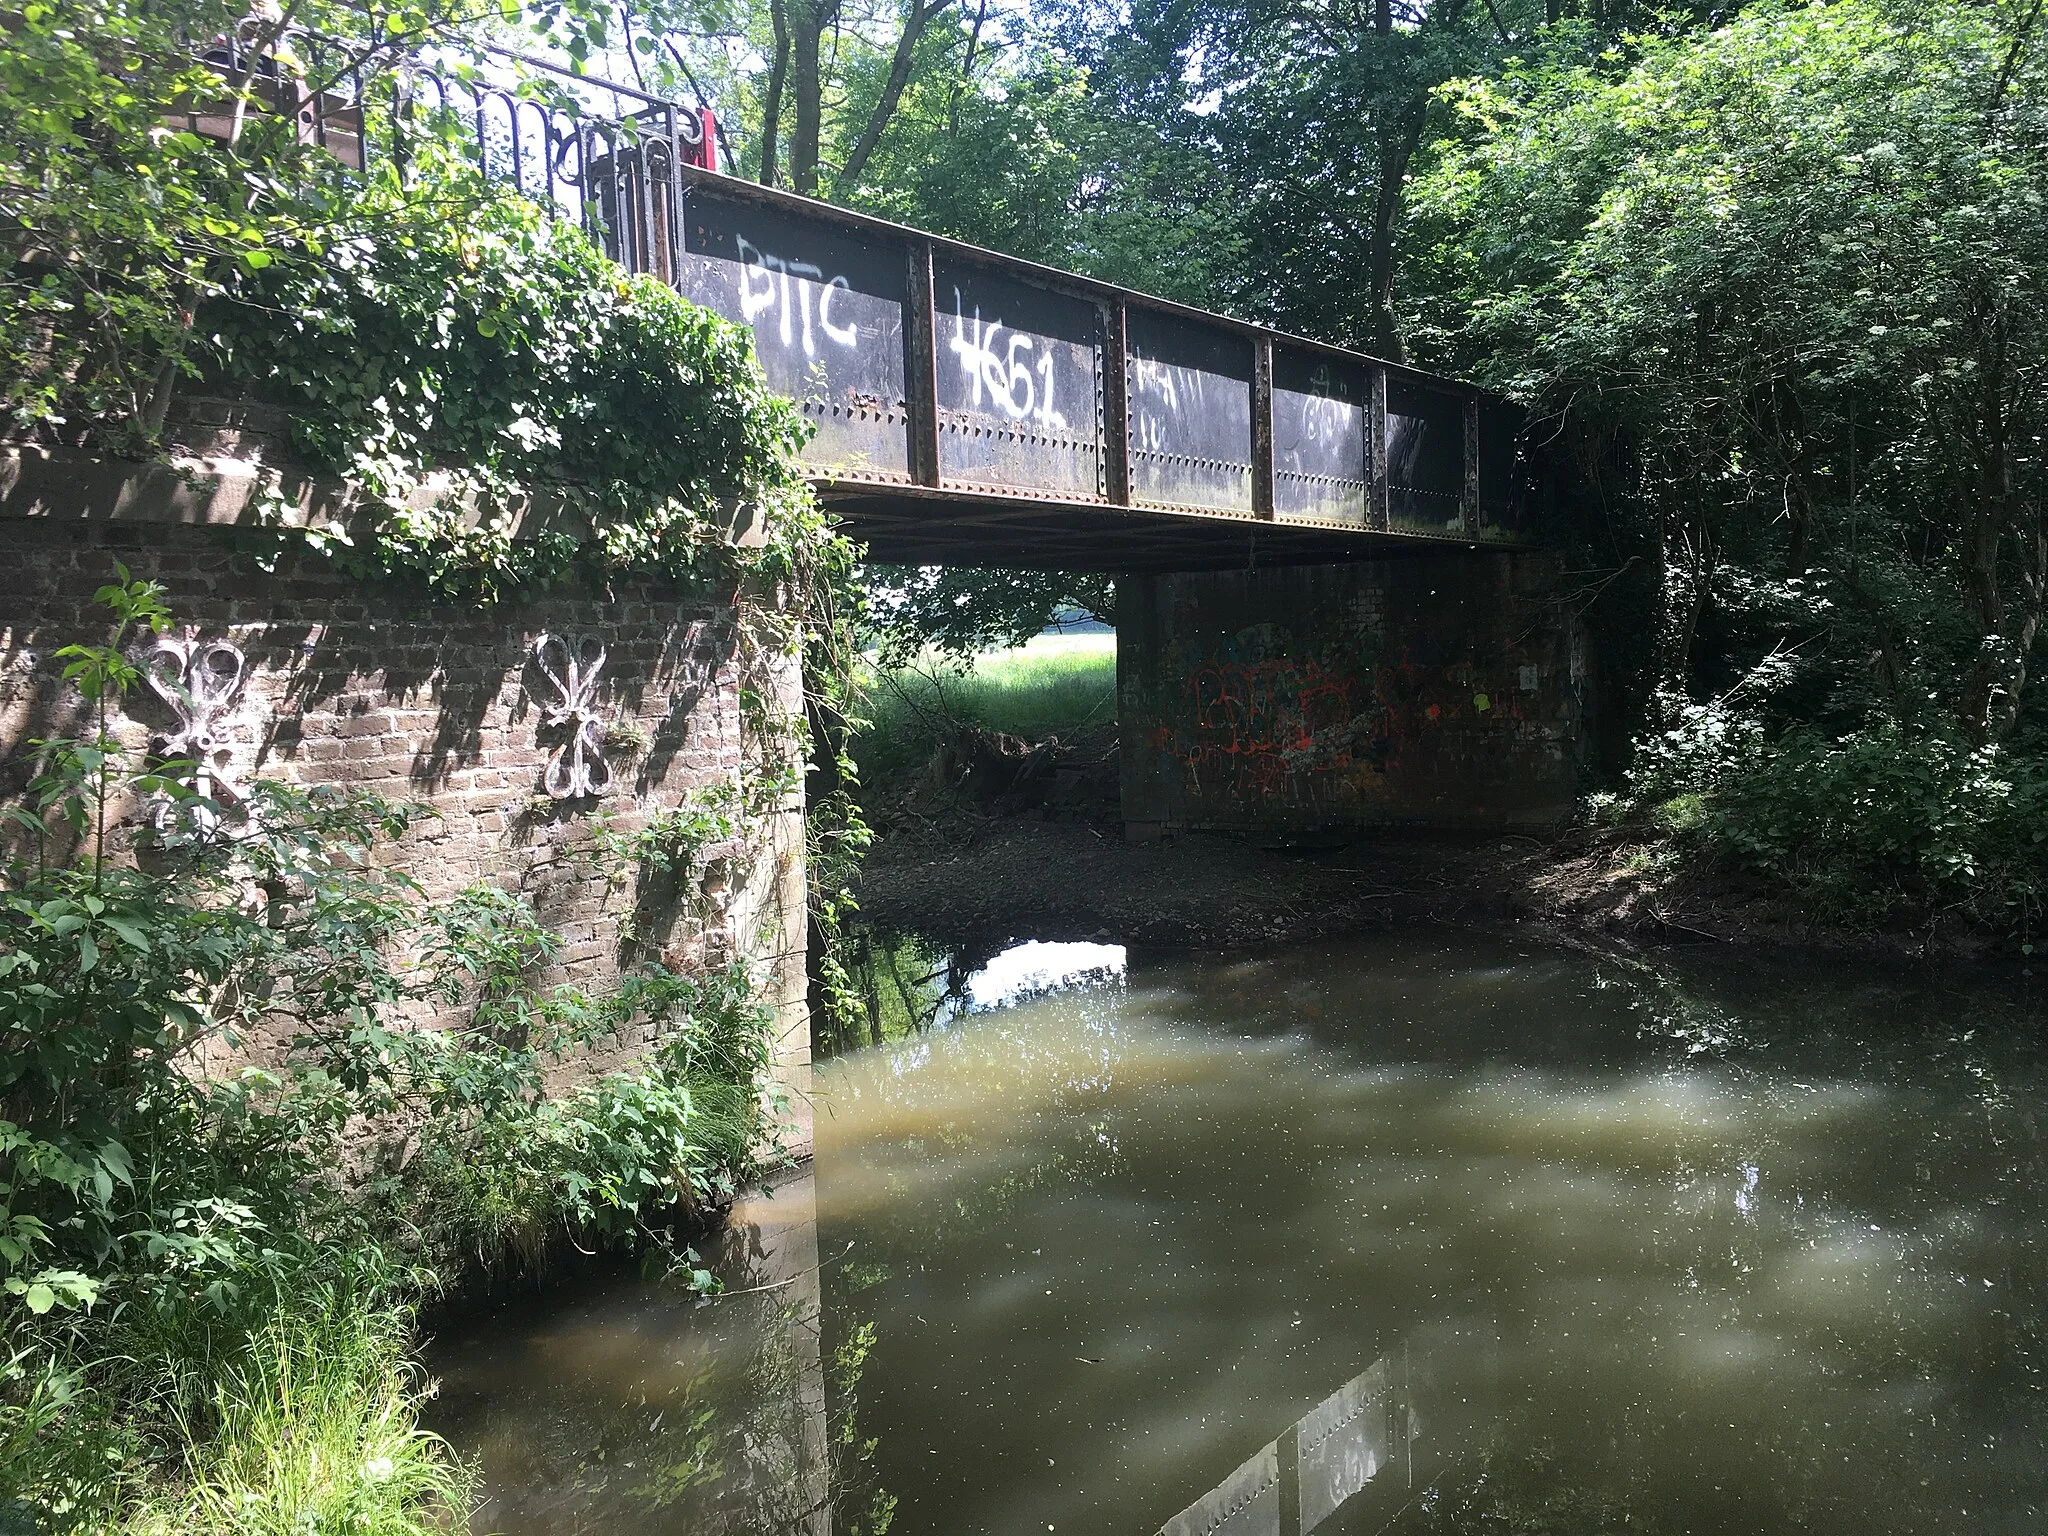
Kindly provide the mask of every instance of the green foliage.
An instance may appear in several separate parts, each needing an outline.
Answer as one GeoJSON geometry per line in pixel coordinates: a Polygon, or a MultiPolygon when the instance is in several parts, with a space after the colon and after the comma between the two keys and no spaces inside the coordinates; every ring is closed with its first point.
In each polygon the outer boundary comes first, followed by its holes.
{"type": "Polygon", "coordinates": [[[431,1536],[465,1513],[471,1503],[468,1475],[439,1440],[416,1426],[423,1385],[409,1362],[411,1311],[353,1276],[323,1283],[261,1323],[217,1368],[200,1405],[212,1432],[192,1438],[182,1476],[172,1488],[151,1489],[125,1525],[137,1536],[297,1536],[307,1530],[365,1536],[431,1536]]]}
{"type": "Polygon", "coordinates": [[[2048,167],[2048,85],[2026,8],[1892,6],[1888,0],[1836,0],[1826,5],[1759,5],[1712,34],[1633,38],[1630,51],[1588,64],[1542,62],[1458,89],[1466,140],[1448,150],[1420,195],[1432,240],[1418,268],[1436,355],[1467,358],[1550,415],[1595,474],[1615,545],[1648,550],[1669,595],[1659,681],[1683,693],[1733,679],[1782,639],[1795,645],[1805,678],[1804,718],[1836,727],[1945,712],[1979,742],[2015,726],[2044,599],[2039,517],[2048,335],[2039,288],[2048,264],[2048,217],[2037,190],[2048,167]]]}
{"type": "Polygon", "coordinates": [[[863,930],[851,947],[849,970],[857,985],[862,1010],[855,1017],[832,1019],[832,1029],[819,1031],[818,1046],[834,1055],[908,1039],[926,1032],[946,1005],[960,1003],[968,970],[961,955],[916,935],[890,936],[863,930]]]}
{"type": "Polygon", "coordinates": [[[981,568],[868,566],[863,573],[867,588],[867,622],[886,665],[900,667],[928,649],[961,659],[989,650],[1022,645],[1057,622],[1083,614],[1114,626],[1116,610],[1115,578],[1100,574],[981,568]]]}
{"type": "MultiPolygon", "coordinates": [[[[258,9],[199,0],[152,6],[124,0],[39,0],[9,13],[7,49],[0,50],[0,121],[7,124],[7,153],[0,157],[0,354],[7,434],[139,450],[158,440],[175,384],[196,369],[195,311],[297,247],[346,239],[386,211],[360,201],[337,159],[300,136],[295,112],[275,110],[278,99],[330,89],[351,71],[372,79],[426,39],[459,48],[484,20],[500,26],[520,15],[439,0],[410,0],[381,10],[373,23],[349,7],[318,0],[258,9]],[[234,36],[263,69],[236,71],[204,61],[210,42],[234,36]],[[285,35],[288,22],[333,39],[316,55],[285,35]],[[195,114],[223,131],[204,137],[185,126],[195,114]]],[[[537,7],[537,18],[591,8],[587,0],[537,7]]],[[[372,131],[387,127],[380,102],[370,108],[372,131]]]]}
{"type": "Polygon", "coordinates": [[[2028,949],[2048,880],[2048,771],[2037,760],[1943,736],[1878,726],[1834,740],[1810,730],[1793,730],[1750,758],[1713,799],[1701,831],[1748,866],[1791,887],[1816,913],[1858,927],[1951,914],[2014,937],[2028,949]]]}
{"type": "Polygon", "coordinates": [[[930,658],[883,671],[873,692],[870,724],[856,748],[871,775],[883,782],[918,768],[962,727],[974,726],[1031,740],[1116,721],[1116,656],[1114,635],[1078,634],[952,664],[930,658]]]}
{"type": "Polygon", "coordinates": [[[1467,365],[1530,403],[1554,452],[1561,518],[1581,565],[1598,573],[1589,618],[1626,689],[1609,707],[1638,729],[1629,792],[1643,806],[1701,795],[1667,830],[1766,875],[1833,919],[1860,925],[1951,910],[2024,932],[2037,887],[2032,839],[2009,808],[2031,803],[2041,732],[2028,682],[2048,591],[2042,506],[2048,481],[2048,329],[2040,284],[2048,267],[2048,88],[2037,7],[1832,1],[1751,6],[1711,31],[1646,28],[1600,53],[1553,44],[1496,73],[1449,88],[1455,123],[1416,190],[1408,273],[1418,346],[1434,361],[1467,365]]]}
{"type": "Polygon", "coordinates": [[[288,408],[296,444],[309,458],[367,486],[378,508],[356,560],[372,569],[417,571],[441,588],[496,596],[504,586],[557,582],[581,560],[602,570],[718,570],[729,556],[732,531],[750,526],[812,539],[822,532],[803,516],[794,456],[806,431],[792,407],[764,391],[747,336],[650,277],[628,277],[576,227],[444,160],[430,167],[434,199],[388,177],[371,181],[351,202],[363,234],[294,244],[201,315],[218,378],[288,408]]]}
{"type": "Polygon", "coordinates": [[[181,28],[201,37],[229,31],[244,12],[237,5],[193,3],[175,9],[55,0],[11,12],[6,49],[0,49],[0,120],[7,123],[8,152],[0,160],[0,389],[13,431],[78,436],[101,424],[142,424],[180,365],[192,303],[267,257],[268,241],[299,222],[296,213],[260,196],[269,173],[289,167],[318,188],[309,152],[256,115],[241,154],[187,132],[164,131],[167,103],[222,98],[225,83],[177,43],[181,28]]]}
{"type": "MultiPolygon", "coordinates": [[[[269,105],[277,90],[334,83],[320,73],[345,59],[374,82],[423,34],[477,41],[476,18],[427,4],[380,17],[373,30],[347,9],[294,7],[292,19],[340,34],[332,55],[310,55],[278,18],[255,20],[197,1],[165,10],[55,2],[28,7],[0,63],[0,108],[16,151],[0,163],[0,345],[12,431],[133,451],[157,441],[181,378],[259,395],[287,408],[296,446],[316,464],[358,480],[368,495],[352,524],[313,531],[314,540],[365,572],[407,571],[451,592],[493,597],[512,586],[555,583],[576,569],[726,572],[739,530],[775,546],[830,538],[793,466],[804,429],[792,407],[764,393],[745,336],[651,278],[629,278],[581,232],[480,174],[456,117],[427,111],[406,119],[407,154],[350,174],[269,105]],[[237,32],[269,72],[247,80],[196,60],[189,41],[237,32]],[[234,127],[230,143],[164,127],[200,105],[234,127]]],[[[365,98],[368,137],[388,146],[395,127],[381,93],[365,98]]],[[[592,6],[540,6],[543,25],[592,6]]],[[[605,31],[574,27],[583,51],[605,31]]]]}
{"type": "MultiPolygon", "coordinates": [[[[539,1078],[515,1071],[517,1093],[470,1109],[452,1121],[444,1116],[433,1139],[422,1136],[418,1165],[403,1177],[384,1180],[380,1192],[396,1225],[423,1233],[427,1251],[460,1256],[487,1269],[541,1261],[550,1242],[564,1232],[678,1259],[688,1257],[668,1241],[665,1228],[678,1217],[700,1216],[729,1200],[752,1171],[775,1155],[770,1136],[784,1105],[762,1096],[771,1064],[772,1022],[743,966],[696,978],[680,977],[652,968],[629,979],[606,1005],[617,1020],[651,1020],[656,1030],[654,1047],[632,1071],[609,1074],[564,1095],[544,1097],[539,1078]]],[[[532,1059],[522,1053],[512,1058],[515,1069],[532,1059]]]]}
{"type": "Polygon", "coordinates": [[[129,630],[167,624],[159,593],[124,576],[101,595],[122,617],[114,644],[68,651],[73,678],[101,708],[100,734],[83,742],[47,742],[34,805],[13,815],[19,856],[0,882],[0,1293],[11,1354],[0,1376],[0,1499],[18,1498],[75,1524],[108,1517],[190,1449],[181,1493],[141,1520],[174,1529],[310,1519],[308,1511],[359,1511],[347,1529],[406,1530],[454,1483],[412,1426],[389,1313],[433,1280],[421,1267],[541,1250],[555,1234],[662,1249],[670,1222],[702,1213],[747,1177],[774,1106],[763,1101],[771,1028],[743,970],[690,979],[645,967],[605,996],[535,985],[557,943],[524,900],[483,886],[436,905],[377,855],[413,814],[364,794],[257,783],[236,808],[200,799],[176,775],[131,765],[105,731],[105,713],[135,676],[118,647],[129,630]],[[556,1101],[546,1094],[547,1073],[579,1052],[653,1040],[639,1065],[556,1101]],[[447,1180],[381,1172],[362,1146],[365,1130],[410,1138],[469,1181],[450,1199],[447,1180]],[[121,816],[157,799],[161,831],[123,858],[106,847],[121,816]]]}

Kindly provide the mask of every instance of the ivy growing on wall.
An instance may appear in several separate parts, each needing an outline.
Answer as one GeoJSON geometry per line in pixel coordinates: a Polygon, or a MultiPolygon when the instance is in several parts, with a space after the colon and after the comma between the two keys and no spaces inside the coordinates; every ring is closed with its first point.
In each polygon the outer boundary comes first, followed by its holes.
{"type": "Polygon", "coordinates": [[[210,388],[252,395],[286,410],[297,454],[362,486],[368,503],[354,527],[313,530],[317,542],[367,570],[414,573],[448,594],[489,598],[565,579],[581,561],[602,571],[683,572],[725,560],[737,530],[789,547],[828,537],[808,511],[794,457],[807,431],[791,404],[766,392],[745,334],[650,277],[626,275],[578,227],[479,179],[457,160],[433,171],[462,217],[387,178],[362,189],[353,235],[328,244],[297,238],[201,311],[210,388]]]}

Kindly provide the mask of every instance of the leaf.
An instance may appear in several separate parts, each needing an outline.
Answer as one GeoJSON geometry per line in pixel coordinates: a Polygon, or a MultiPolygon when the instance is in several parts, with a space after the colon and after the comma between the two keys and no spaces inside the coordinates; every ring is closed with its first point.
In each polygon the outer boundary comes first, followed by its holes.
{"type": "Polygon", "coordinates": [[[27,1286],[24,1298],[26,1304],[32,1313],[40,1316],[48,1313],[56,1302],[56,1293],[49,1284],[38,1282],[27,1286]]]}
{"type": "Polygon", "coordinates": [[[142,953],[148,953],[150,949],[148,937],[140,925],[130,918],[110,916],[102,917],[103,926],[114,932],[124,943],[142,953]]]}

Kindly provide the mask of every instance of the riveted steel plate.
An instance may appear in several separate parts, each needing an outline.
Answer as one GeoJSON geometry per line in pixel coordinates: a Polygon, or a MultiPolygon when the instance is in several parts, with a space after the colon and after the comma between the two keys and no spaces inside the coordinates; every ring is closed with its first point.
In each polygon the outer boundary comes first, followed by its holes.
{"type": "Polygon", "coordinates": [[[1296,1536],[1292,1521],[1283,1522],[1280,1456],[1279,1446],[1270,1442],[1232,1472],[1223,1483],[1168,1522],[1157,1536],[1296,1536]]]}
{"type": "Polygon", "coordinates": [[[1367,517],[1369,482],[1369,396],[1364,368],[1322,355],[1275,348],[1273,382],[1274,504],[1276,513],[1363,524],[1367,517]]]}
{"type": "Polygon", "coordinates": [[[1034,493],[1070,499],[1093,499],[1103,495],[1100,423],[1100,320],[1094,304],[1040,289],[968,263],[938,263],[934,269],[936,388],[941,484],[962,488],[1034,493]]]}
{"type": "Polygon", "coordinates": [[[1310,1532],[1362,1490],[1393,1460],[1393,1429],[1390,1422],[1393,1398],[1388,1361],[1382,1360],[1332,1394],[1300,1421],[1298,1431],[1300,1530],[1310,1532]]]}
{"type": "Polygon", "coordinates": [[[1389,522],[1393,529],[1440,534],[1462,531],[1465,475],[1463,399],[1447,391],[1434,389],[1390,369],[1387,383],[1386,452],[1389,522]]]}
{"type": "Polygon", "coordinates": [[[1252,345],[1234,333],[1206,329],[1181,319],[1133,307],[1127,318],[1131,496],[1134,504],[1252,512],[1252,345]]]}
{"type": "Polygon", "coordinates": [[[818,431],[802,456],[807,470],[837,478],[901,482],[910,479],[903,312],[908,257],[900,244],[884,239],[864,239],[819,221],[796,218],[781,209],[717,197],[693,188],[685,205],[683,258],[677,286],[684,295],[751,329],[769,388],[792,398],[818,431]]]}

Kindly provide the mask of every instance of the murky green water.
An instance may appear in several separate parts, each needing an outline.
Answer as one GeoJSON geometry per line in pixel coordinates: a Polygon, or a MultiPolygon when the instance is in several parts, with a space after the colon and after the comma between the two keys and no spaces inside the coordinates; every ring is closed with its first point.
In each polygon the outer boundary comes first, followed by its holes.
{"type": "Polygon", "coordinates": [[[622,1278],[521,1301],[440,1340],[438,1427],[483,1461],[491,1494],[477,1531],[1031,1533],[1250,1536],[1255,1532],[2033,1532],[2048,1526],[2042,1335],[2048,1321],[2042,1024],[2024,989],[1876,975],[1858,962],[1721,963],[1702,953],[1631,965],[1498,937],[1430,931],[1237,959],[1039,949],[1007,957],[941,1006],[924,1034],[848,1054],[822,1069],[814,1221],[808,1181],[742,1210],[719,1262],[737,1295],[702,1303],[622,1278]],[[1092,966],[1091,979],[1006,1003],[1019,990],[1092,966]]]}

